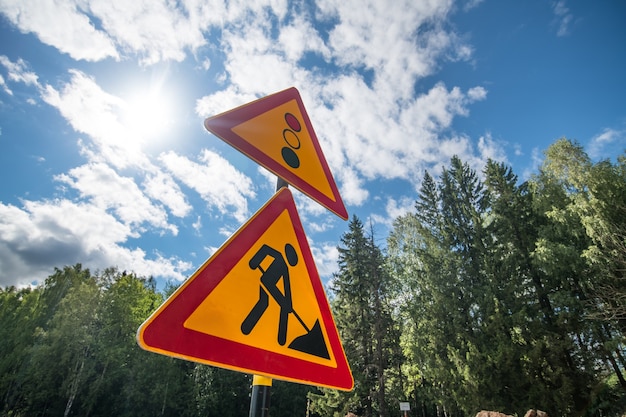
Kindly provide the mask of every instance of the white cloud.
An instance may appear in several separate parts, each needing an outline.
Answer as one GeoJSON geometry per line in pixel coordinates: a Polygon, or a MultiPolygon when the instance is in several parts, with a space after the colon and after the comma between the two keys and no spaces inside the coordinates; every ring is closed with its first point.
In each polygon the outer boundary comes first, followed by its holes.
{"type": "Polygon", "coordinates": [[[329,43],[333,50],[333,55],[340,63],[351,66],[362,67],[375,70],[375,83],[394,90],[394,94],[404,98],[412,95],[415,79],[429,74],[434,70],[437,59],[445,52],[456,49],[458,39],[450,32],[445,31],[439,24],[451,10],[452,1],[415,2],[410,0],[398,1],[392,3],[382,0],[362,1],[358,0],[340,1],[325,0],[317,3],[325,18],[339,18],[339,23],[331,30],[329,43]]]}
{"type": "Polygon", "coordinates": [[[264,180],[264,182],[260,184],[257,183],[257,187],[264,190],[263,191],[267,190],[268,194],[275,192],[278,181],[278,177],[267,169],[261,165],[258,165],[257,171],[264,180]]]}
{"type": "Polygon", "coordinates": [[[214,254],[221,248],[218,247],[210,246],[208,247],[204,247],[205,252],[207,253],[208,257],[210,257],[214,254]]]}
{"type": "Polygon", "coordinates": [[[224,112],[252,101],[259,97],[249,93],[240,93],[236,87],[232,85],[228,88],[217,92],[211,95],[203,97],[197,100],[195,110],[198,115],[205,118],[211,116],[224,112]]]}
{"type": "Polygon", "coordinates": [[[192,224],[193,229],[197,232],[195,233],[199,233],[202,227],[202,221],[201,216],[197,216],[197,220],[192,224]]]}
{"type": "Polygon", "coordinates": [[[304,53],[309,52],[317,53],[325,59],[329,59],[331,55],[330,50],[324,42],[310,21],[301,16],[296,16],[293,22],[281,28],[280,34],[278,38],[287,59],[292,62],[296,62],[303,57],[304,53]]]}
{"type": "Polygon", "coordinates": [[[185,217],[192,210],[192,206],[188,202],[184,194],[178,185],[171,176],[158,170],[157,172],[148,174],[143,183],[146,194],[152,198],[161,202],[169,209],[174,216],[181,217],[185,217]]]}
{"type": "Polygon", "coordinates": [[[592,138],[587,146],[587,152],[592,159],[610,158],[616,156],[617,154],[626,152],[626,130],[621,130],[610,128],[604,128],[602,132],[596,135],[592,138]]]}
{"type": "Polygon", "coordinates": [[[167,60],[183,61],[186,55],[186,49],[194,50],[206,43],[202,33],[204,27],[200,21],[192,21],[189,16],[184,2],[179,4],[175,2],[151,0],[116,1],[106,0],[91,0],[89,4],[89,11],[100,20],[103,28],[110,37],[116,41],[122,51],[128,51],[138,56],[141,63],[148,65],[167,60]]]}
{"type": "Polygon", "coordinates": [[[345,203],[356,205],[362,205],[369,196],[369,192],[364,186],[362,181],[354,170],[348,168],[340,170],[338,174],[341,181],[340,193],[345,203]]]}
{"type": "Polygon", "coordinates": [[[93,78],[77,70],[70,70],[71,80],[58,90],[47,84],[42,90],[42,99],[50,105],[58,109],[61,114],[70,124],[75,131],[87,134],[96,148],[92,149],[87,144],[83,150],[92,152],[92,158],[108,162],[118,168],[125,168],[131,166],[150,166],[148,160],[141,150],[141,143],[140,138],[130,136],[120,121],[120,113],[125,106],[125,102],[120,98],[104,91],[93,78]]]}
{"type": "Polygon", "coordinates": [[[599,145],[610,143],[614,141],[620,137],[624,132],[609,128],[605,128],[601,133],[597,135],[592,138],[592,143],[599,145]]]}
{"type": "Polygon", "coordinates": [[[167,223],[167,214],[162,207],[154,205],[143,193],[132,178],[121,176],[106,164],[95,162],[71,169],[68,174],[63,174],[56,177],[57,180],[67,184],[79,191],[83,198],[87,198],[96,206],[106,211],[111,209],[123,223],[136,227],[146,223],[158,228],[169,230],[172,234],[177,234],[177,228],[167,223]]]}
{"type": "Polygon", "coordinates": [[[0,73],[0,87],[9,95],[13,95],[13,94],[12,90],[8,87],[5,81],[3,76],[0,73]]]}
{"type": "MultiPolygon", "coordinates": [[[[33,72],[28,70],[28,65],[23,59],[19,58],[16,62],[12,62],[6,55],[0,55],[0,64],[6,68],[8,80],[14,82],[18,82],[33,86],[38,86],[39,84],[37,75],[33,72]]],[[[1,84],[5,84],[3,79],[1,84]]]]}
{"type": "Polygon", "coordinates": [[[239,91],[258,96],[263,96],[273,92],[279,91],[298,83],[296,81],[301,74],[306,73],[303,69],[296,67],[292,63],[287,61],[283,53],[278,48],[279,44],[271,36],[271,28],[262,16],[258,16],[252,21],[247,23],[245,27],[234,30],[228,30],[223,33],[223,43],[229,53],[224,64],[228,74],[228,81],[236,86],[238,92],[239,91]]]}
{"type": "MultiPolygon", "coordinates": [[[[219,235],[223,236],[226,239],[230,238],[236,231],[237,229],[231,226],[226,226],[224,227],[220,227],[218,233],[219,231],[219,235]]],[[[220,248],[215,248],[216,250],[220,248]]]]}
{"type": "Polygon", "coordinates": [[[188,51],[193,52],[207,43],[203,33],[212,26],[224,27],[227,23],[245,18],[250,11],[252,15],[266,16],[270,11],[281,19],[287,14],[288,0],[232,1],[219,1],[185,0],[178,2],[162,0],[70,0],[55,2],[42,2],[35,0],[0,0],[0,12],[22,32],[33,33],[44,43],[52,46],[76,60],[98,61],[110,58],[119,60],[128,55],[136,57],[144,66],[167,60],[184,61],[188,51]]]}
{"type": "Polygon", "coordinates": [[[305,229],[309,236],[314,236],[315,234],[324,233],[337,227],[337,224],[343,224],[343,221],[339,217],[332,213],[326,208],[311,198],[296,189],[292,188],[292,191],[300,217],[305,229]]]}
{"type": "Polygon", "coordinates": [[[560,0],[553,3],[552,6],[556,24],[558,26],[557,31],[557,36],[561,37],[570,34],[570,25],[573,20],[573,14],[571,13],[564,0],[560,0]]]}
{"type": "Polygon", "coordinates": [[[23,208],[0,203],[0,266],[2,270],[0,285],[26,285],[34,281],[44,279],[56,266],[80,263],[89,268],[100,269],[116,265],[131,269],[143,276],[150,275],[181,279],[189,265],[174,258],[167,259],[160,256],[150,260],[142,249],[125,247],[127,240],[135,235],[130,226],[120,222],[103,208],[87,203],[77,203],[67,200],[55,200],[53,201],[24,201],[23,208]]]}
{"type": "Polygon", "coordinates": [[[480,86],[476,87],[474,87],[469,89],[467,93],[467,97],[472,101],[478,101],[486,99],[487,95],[487,90],[480,86]]]}
{"type": "Polygon", "coordinates": [[[338,264],[339,253],[336,244],[327,242],[317,245],[313,243],[310,247],[319,275],[325,281],[331,278],[332,276],[338,269],[337,262],[338,264]]]}
{"type": "Polygon", "coordinates": [[[172,152],[163,153],[159,158],[168,170],[180,181],[197,192],[208,204],[210,208],[215,206],[222,215],[227,213],[239,221],[244,221],[248,214],[247,198],[255,198],[252,182],[249,178],[240,172],[221,156],[208,150],[204,150],[199,158],[200,163],[192,161],[185,157],[172,152]]]}
{"type": "Polygon", "coordinates": [[[404,215],[409,212],[413,212],[415,204],[415,197],[411,198],[406,196],[401,196],[397,199],[390,196],[380,197],[381,203],[385,201],[383,214],[375,213],[371,213],[369,216],[369,223],[373,225],[382,225],[384,232],[376,231],[374,234],[378,236],[386,236],[392,228],[394,220],[400,216],[404,215]]]}
{"type": "Polygon", "coordinates": [[[526,179],[530,178],[533,174],[537,172],[538,167],[542,164],[544,159],[542,151],[538,148],[534,147],[531,152],[531,158],[532,162],[531,166],[525,168],[522,175],[522,178],[526,179]]]}
{"type": "Polygon", "coordinates": [[[494,140],[489,133],[479,138],[477,148],[481,163],[476,169],[481,170],[484,165],[484,163],[487,159],[491,159],[497,161],[504,162],[508,161],[505,153],[503,147],[494,140]]]}
{"type": "Polygon", "coordinates": [[[463,8],[466,11],[468,11],[480,5],[484,0],[467,0],[463,8]]]}
{"type": "Polygon", "coordinates": [[[284,18],[288,10],[288,0],[230,0],[228,1],[220,0],[208,2],[205,0],[183,0],[191,15],[198,15],[195,19],[203,19],[207,22],[220,25],[245,19],[251,16],[262,16],[267,19],[274,14],[280,21],[284,18]]]}
{"type": "Polygon", "coordinates": [[[21,31],[27,33],[34,33],[44,43],[52,46],[78,60],[96,61],[111,57],[118,60],[119,56],[113,41],[106,33],[96,28],[93,21],[80,8],[82,2],[67,1],[53,2],[43,2],[36,0],[1,0],[0,5],[0,12],[21,31]]]}
{"type": "MultiPolygon", "coordinates": [[[[21,83],[27,86],[39,87],[38,77],[37,74],[29,70],[28,65],[22,58],[18,58],[15,62],[11,61],[6,55],[0,55],[0,65],[4,67],[6,71],[6,78],[0,73],[0,87],[8,95],[13,96],[14,94],[13,90],[9,87],[8,83],[21,83]]],[[[29,97],[25,100],[29,103],[34,103],[33,99],[29,97]]]]}
{"type": "Polygon", "coordinates": [[[405,196],[398,199],[390,198],[387,203],[386,208],[386,212],[391,221],[410,212],[414,211],[415,205],[415,198],[410,198],[405,196]]]}
{"type": "MultiPolygon", "coordinates": [[[[472,103],[486,99],[487,92],[481,85],[465,89],[453,86],[420,84],[425,77],[435,72],[443,60],[471,60],[472,50],[445,22],[454,7],[451,0],[425,2],[372,0],[318,1],[312,13],[293,13],[301,5],[281,0],[236,1],[169,0],[71,0],[37,9],[33,0],[21,1],[0,0],[0,11],[22,31],[29,32],[77,60],[134,59],[145,65],[167,60],[181,61],[193,53],[195,70],[224,68],[217,81],[224,87],[196,100],[196,113],[203,117],[215,115],[293,85],[299,88],[323,150],[347,205],[360,205],[373,198],[369,183],[380,178],[414,181],[427,169],[447,162],[455,154],[470,161],[501,155],[499,146],[487,135],[474,145],[471,138],[452,131],[454,118],[468,115],[472,103]],[[219,42],[220,53],[206,59],[202,54],[208,42],[219,42]],[[301,59],[317,60],[319,64],[305,68],[298,64],[301,59]],[[214,25],[220,34],[214,39],[204,37],[214,25]],[[66,27],[49,24],[51,16],[66,27]]],[[[150,228],[176,233],[177,228],[168,222],[168,213],[183,219],[193,212],[192,227],[198,230],[203,223],[190,203],[187,186],[207,203],[212,216],[229,215],[241,223],[248,218],[248,201],[257,198],[253,181],[216,153],[204,149],[194,161],[173,151],[161,153],[157,161],[145,150],[142,138],[131,134],[123,114],[129,103],[100,86],[92,75],[71,69],[68,80],[54,85],[42,83],[23,61],[12,62],[7,58],[0,62],[8,71],[0,87],[11,92],[7,83],[19,82],[36,87],[46,103],[57,109],[75,131],[86,136],[79,141],[79,149],[88,162],[55,177],[80,195],[78,201],[30,202],[22,208],[3,206],[10,215],[21,220],[25,248],[38,248],[37,228],[53,243],[52,228],[62,230],[67,239],[52,247],[74,245],[52,265],[86,260],[103,267],[115,264],[136,266],[140,273],[177,278],[186,265],[176,260],[128,248],[128,239],[139,237],[150,228]],[[59,205],[76,215],[83,227],[76,231],[64,223],[59,205]],[[92,221],[96,234],[102,226],[108,230],[98,244],[106,247],[95,250],[87,220],[92,221]]],[[[295,196],[312,232],[321,233],[329,229],[326,210],[308,198],[295,196]]],[[[325,274],[330,274],[336,264],[336,250],[328,243],[314,250],[325,274]]],[[[1,247],[16,268],[26,268],[15,234],[1,247]]],[[[389,199],[383,209],[389,218],[405,211],[409,202],[389,199]]],[[[228,237],[233,231],[228,223],[219,230],[228,237]]],[[[11,229],[9,222],[0,220],[0,231],[11,229]]]]}
{"type": "MultiPolygon", "coordinates": [[[[474,88],[465,93],[456,87],[449,90],[442,84],[437,84],[426,93],[412,100],[384,102],[375,91],[368,88],[353,78],[347,79],[343,78],[326,86],[325,96],[329,98],[330,108],[314,109],[315,117],[325,129],[317,129],[318,136],[326,140],[322,143],[328,160],[341,184],[342,194],[349,203],[359,205],[368,197],[364,181],[379,178],[399,178],[411,181],[434,163],[448,160],[453,155],[472,157],[473,149],[469,138],[453,136],[447,139],[442,137],[450,128],[455,117],[469,114],[468,105],[487,96],[483,87],[474,88]]],[[[496,149],[489,148],[494,154],[496,149]]]]}
{"type": "MultiPolygon", "coordinates": [[[[450,134],[449,130],[455,117],[469,115],[469,104],[486,98],[487,90],[479,85],[464,91],[457,87],[449,89],[438,83],[423,95],[414,96],[417,80],[434,72],[440,59],[471,59],[471,48],[460,41],[460,37],[445,27],[445,20],[452,7],[451,1],[423,3],[393,3],[375,0],[366,2],[317,2],[318,14],[314,16],[302,14],[282,27],[276,36],[264,15],[256,15],[240,29],[225,31],[222,40],[227,52],[225,66],[228,88],[197,100],[196,113],[205,116],[214,115],[252,100],[245,96],[256,98],[296,84],[299,88],[327,160],[339,184],[344,201],[349,204],[360,205],[369,197],[367,182],[380,178],[399,178],[411,181],[427,167],[448,160],[453,155],[474,157],[474,149],[469,138],[450,134]],[[339,76],[321,77],[314,68],[306,69],[294,64],[307,50],[315,53],[317,58],[340,65],[339,76]],[[328,33],[319,33],[311,18],[331,25],[328,33]],[[359,72],[360,68],[372,71],[371,81],[359,72]]],[[[498,153],[496,147],[488,147],[485,142],[480,150],[482,156],[498,153]]]]}

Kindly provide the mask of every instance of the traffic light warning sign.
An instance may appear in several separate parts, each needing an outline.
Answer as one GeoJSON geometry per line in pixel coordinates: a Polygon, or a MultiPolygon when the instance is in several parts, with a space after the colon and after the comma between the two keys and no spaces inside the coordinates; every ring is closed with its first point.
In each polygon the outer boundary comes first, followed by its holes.
{"type": "Polygon", "coordinates": [[[298,91],[296,88],[290,88],[223,113],[206,119],[204,124],[206,129],[289,183],[343,219],[348,220],[347,210],[342,200],[298,91]]]}

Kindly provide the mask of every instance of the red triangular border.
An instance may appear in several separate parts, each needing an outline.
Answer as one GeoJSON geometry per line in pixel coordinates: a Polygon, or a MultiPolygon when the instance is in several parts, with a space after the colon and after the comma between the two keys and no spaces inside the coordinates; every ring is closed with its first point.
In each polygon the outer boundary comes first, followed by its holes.
{"type": "Polygon", "coordinates": [[[348,220],[348,214],[326,160],[299,93],[295,86],[282,91],[262,98],[218,115],[206,119],[204,123],[206,129],[252,159],[289,183],[343,219],[348,220]],[[331,199],[277,161],[270,157],[248,141],[232,131],[232,128],[244,122],[269,111],[291,100],[296,100],[320,162],[333,194],[335,201],[331,199]]]}
{"type": "Polygon", "coordinates": [[[137,338],[139,345],[146,350],[184,359],[243,372],[265,375],[274,378],[344,390],[352,390],[354,382],[320,278],[318,274],[290,189],[282,188],[207,261],[142,324],[138,331],[137,338]],[[284,210],[288,211],[321,313],[321,318],[329,339],[329,350],[333,352],[337,364],[337,368],[330,367],[246,345],[185,328],[183,323],[198,307],[240,260],[284,210]]]}

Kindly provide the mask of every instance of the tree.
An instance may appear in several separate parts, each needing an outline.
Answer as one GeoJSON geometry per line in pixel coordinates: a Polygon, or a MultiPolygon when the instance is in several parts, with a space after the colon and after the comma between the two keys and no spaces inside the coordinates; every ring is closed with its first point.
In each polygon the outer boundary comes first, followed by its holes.
{"type": "MultiPolygon", "coordinates": [[[[543,267],[562,277],[560,287],[570,293],[567,309],[559,315],[568,319],[571,334],[576,335],[577,341],[573,359],[595,372],[598,378],[604,382],[595,381],[591,392],[598,392],[606,382],[606,371],[611,368],[622,390],[626,390],[623,338],[626,330],[625,310],[626,279],[624,273],[626,262],[625,240],[626,220],[623,215],[626,211],[626,167],[624,156],[619,156],[615,165],[607,160],[593,163],[580,145],[567,139],[560,139],[546,150],[546,158],[533,182],[540,203],[551,221],[542,234],[537,259],[543,267]],[[601,368],[597,363],[604,363],[609,365],[601,368]]],[[[582,386],[579,391],[588,391],[588,387],[582,386]]]]}
{"type": "Polygon", "coordinates": [[[472,367],[482,363],[477,355],[481,348],[478,331],[483,322],[481,303],[489,298],[489,293],[485,291],[485,278],[482,266],[484,258],[482,216],[484,205],[481,183],[474,172],[458,158],[452,158],[450,169],[444,169],[439,184],[426,172],[414,213],[410,213],[396,220],[388,242],[390,259],[394,273],[403,284],[406,301],[404,311],[405,322],[404,347],[413,365],[411,389],[420,389],[412,396],[436,404],[444,413],[453,414],[463,403],[470,411],[480,396],[480,380],[472,367]]]}
{"type": "MultiPolygon", "coordinates": [[[[78,384],[84,375],[85,368],[80,366],[80,349],[64,349],[59,337],[61,331],[49,332],[51,324],[65,326],[63,314],[78,326],[79,341],[76,345],[86,346],[89,342],[89,330],[83,326],[82,318],[71,317],[71,304],[62,302],[68,295],[82,291],[89,292],[88,288],[94,285],[88,270],[84,270],[79,263],[71,267],[67,266],[62,269],[55,268],[55,272],[46,279],[43,285],[35,288],[18,290],[11,288],[0,290],[2,297],[0,308],[0,331],[2,335],[0,356],[5,360],[0,360],[0,384],[2,384],[3,399],[2,410],[7,413],[29,413],[29,409],[42,413],[53,407],[57,416],[72,409],[78,384]],[[59,380],[51,382],[53,377],[68,373],[60,368],[59,364],[78,352],[78,356],[73,356],[75,368],[66,363],[74,372],[72,377],[59,386],[59,380]],[[60,358],[53,357],[48,360],[42,360],[52,349],[48,342],[52,341],[56,343],[58,353],[64,355],[60,358]],[[58,309],[66,309],[60,313],[58,309]],[[77,290],[82,285],[87,286],[77,290]]],[[[64,344],[69,344],[71,339],[67,339],[64,344]]]]}
{"type": "Polygon", "coordinates": [[[388,388],[387,379],[390,370],[396,370],[398,357],[392,353],[398,345],[399,332],[392,317],[389,296],[391,279],[385,268],[385,262],[382,252],[374,243],[373,236],[366,237],[362,223],[355,215],[349,223],[349,231],[342,236],[339,252],[339,272],[334,276],[331,288],[333,298],[331,302],[336,322],[355,380],[355,389],[350,393],[326,392],[323,401],[318,397],[314,406],[328,416],[331,411],[342,416],[349,410],[366,417],[376,415],[389,416],[389,401],[386,396],[388,388]]]}
{"type": "Polygon", "coordinates": [[[484,182],[459,158],[452,158],[450,168],[444,168],[438,181],[425,174],[415,211],[397,219],[388,241],[390,264],[397,279],[402,283],[405,296],[403,346],[410,363],[404,367],[411,379],[409,396],[426,409],[433,403],[450,416],[458,409],[467,414],[486,408],[519,414],[532,407],[544,407],[554,415],[582,413],[594,399],[590,394],[598,385],[598,377],[608,368],[602,365],[607,353],[599,354],[595,347],[603,345],[596,326],[584,318],[588,311],[585,296],[589,278],[589,268],[581,256],[589,242],[581,221],[568,210],[568,190],[549,178],[529,184],[520,183],[509,167],[491,161],[485,166],[484,182]]]}
{"type": "Polygon", "coordinates": [[[100,293],[94,279],[90,278],[89,273],[78,266],[58,271],[46,281],[43,294],[46,302],[45,306],[48,311],[53,312],[52,316],[43,328],[39,328],[35,342],[30,351],[29,370],[26,385],[30,394],[27,398],[28,408],[31,412],[45,410],[45,414],[69,416],[80,401],[94,373],[95,362],[93,358],[97,329],[97,325],[94,319],[100,300],[100,293]]]}
{"type": "MultiPolygon", "coordinates": [[[[196,364],[193,368],[192,374],[194,385],[193,385],[195,401],[193,405],[193,415],[214,417],[234,417],[247,415],[249,410],[251,377],[249,375],[200,364],[196,364]]],[[[272,411],[272,416],[279,416],[272,411]]]]}
{"type": "Polygon", "coordinates": [[[27,361],[30,353],[30,349],[35,339],[35,332],[41,311],[40,306],[41,289],[37,288],[33,289],[29,288],[17,289],[13,286],[5,289],[0,289],[0,390],[2,394],[0,406],[0,416],[6,411],[22,408],[24,398],[22,394],[27,361]]]}
{"type": "Polygon", "coordinates": [[[571,330],[560,325],[566,321],[556,313],[563,310],[555,305],[555,299],[573,301],[559,284],[560,277],[554,271],[550,272],[537,262],[542,242],[541,235],[550,224],[541,210],[537,210],[536,195],[530,192],[527,182],[518,186],[518,181],[512,170],[504,165],[489,161],[485,169],[487,189],[490,208],[486,223],[490,242],[487,246],[489,255],[486,267],[493,279],[507,319],[505,327],[507,338],[501,341],[501,348],[511,352],[507,364],[511,401],[517,411],[534,407],[538,404],[547,409],[553,406],[555,413],[572,407],[575,400],[570,389],[576,390],[577,368],[572,361],[573,341],[569,335],[571,330]],[[560,387],[558,396],[554,395],[554,386],[560,387]],[[524,392],[526,396],[521,399],[515,392],[524,392]]]}
{"type": "Polygon", "coordinates": [[[595,270],[596,282],[590,289],[600,302],[594,306],[602,309],[601,313],[607,320],[617,322],[621,328],[622,334],[626,332],[626,154],[618,156],[616,165],[605,159],[594,164],[580,145],[566,139],[559,139],[546,152],[546,159],[537,180],[545,184],[552,184],[563,190],[567,199],[562,210],[571,212],[583,226],[586,236],[590,239],[584,252],[584,257],[595,270]]]}
{"type": "Polygon", "coordinates": [[[96,351],[97,375],[94,379],[84,408],[86,413],[95,415],[142,416],[151,416],[171,414],[190,415],[187,410],[193,402],[193,390],[190,376],[192,364],[157,355],[141,350],[136,343],[136,333],[139,326],[163,301],[162,295],[156,292],[153,280],[138,277],[132,273],[120,272],[115,269],[107,269],[98,279],[101,285],[102,299],[97,315],[99,324],[98,344],[96,351]]]}

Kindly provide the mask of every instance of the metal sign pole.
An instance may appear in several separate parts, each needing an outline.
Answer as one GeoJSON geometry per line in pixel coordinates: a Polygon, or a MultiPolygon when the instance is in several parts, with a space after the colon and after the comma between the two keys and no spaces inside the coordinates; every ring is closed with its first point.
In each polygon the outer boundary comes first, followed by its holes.
{"type": "Polygon", "coordinates": [[[272,380],[271,378],[258,375],[253,375],[253,381],[250,408],[249,417],[269,417],[269,413],[271,390],[272,380]]]}
{"type": "MultiPolygon", "coordinates": [[[[249,417],[269,417],[269,412],[271,392],[272,380],[271,378],[258,375],[253,375],[253,380],[251,397],[249,417]]],[[[281,178],[277,177],[276,191],[280,190],[280,188],[288,186],[288,183],[281,178]]]]}

